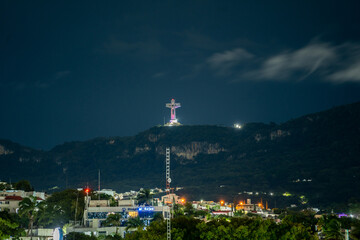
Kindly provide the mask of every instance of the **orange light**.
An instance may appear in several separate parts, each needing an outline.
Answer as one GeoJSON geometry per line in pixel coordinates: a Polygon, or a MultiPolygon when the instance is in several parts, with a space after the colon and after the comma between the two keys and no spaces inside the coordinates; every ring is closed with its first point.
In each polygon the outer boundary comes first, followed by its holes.
{"type": "Polygon", "coordinates": [[[181,200],[181,203],[185,203],[185,199],[183,197],[181,200]]]}
{"type": "Polygon", "coordinates": [[[240,205],[243,205],[243,202],[240,202],[240,205]]]}
{"type": "Polygon", "coordinates": [[[134,211],[129,211],[128,213],[130,217],[134,217],[132,218],[138,217],[138,212],[134,211]]]}
{"type": "Polygon", "coordinates": [[[221,205],[224,205],[224,201],[222,199],[220,202],[221,205]]]}

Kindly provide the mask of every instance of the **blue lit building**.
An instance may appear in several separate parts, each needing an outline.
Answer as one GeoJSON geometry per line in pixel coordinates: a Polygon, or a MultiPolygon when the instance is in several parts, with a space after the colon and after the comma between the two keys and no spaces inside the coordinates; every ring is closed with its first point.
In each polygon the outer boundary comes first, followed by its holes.
{"type": "Polygon", "coordinates": [[[91,228],[96,228],[103,227],[102,223],[106,220],[107,216],[111,214],[120,214],[121,218],[121,227],[125,227],[127,222],[129,218],[133,218],[138,217],[143,220],[146,226],[148,226],[156,213],[161,213],[165,218],[165,212],[167,212],[169,207],[167,206],[118,206],[114,207],[106,206],[108,207],[100,206],[98,207],[88,207],[84,212],[84,226],[91,228]]]}

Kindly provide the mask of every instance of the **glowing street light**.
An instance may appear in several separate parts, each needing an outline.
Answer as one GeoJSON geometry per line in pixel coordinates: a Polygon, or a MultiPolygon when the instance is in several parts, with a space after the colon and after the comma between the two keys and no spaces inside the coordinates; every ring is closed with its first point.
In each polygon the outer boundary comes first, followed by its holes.
{"type": "Polygon", "coordinates": [[[224,201],[222,199],[220,202],[221,207],[222,206],[224,205],[224,201]]]}

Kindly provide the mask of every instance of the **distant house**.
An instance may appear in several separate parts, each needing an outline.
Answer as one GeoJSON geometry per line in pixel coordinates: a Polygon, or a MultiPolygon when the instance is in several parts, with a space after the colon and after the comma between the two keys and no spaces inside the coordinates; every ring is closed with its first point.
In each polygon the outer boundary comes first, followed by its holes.
{"type": "Polygon", "coordinates": [[[246,203],[244,202],[240,202],[240,203],[236,205],[236,210],[244,210],[245,212],[256,211],[261,211],[262,209],[262,205],[257,204],[253,204],[251,203],[251,199],[247,199],[246,203]]]}
{"type": "Polygon", "coordinates": [[[40,198],[44,200],[47,197],[45,193],[43,192],[38,192],[34,191],[26,192],[23,190],[2,190],[4,191],[0,191],[0,197],[9,196],[18,196],[23,197],[23,198],[32,196],[40,198]]]}
{"type": "Polygon", "coordinates": [[[167,204],[176,203],[180,204],[181,202],[181,200],[180,200],[178,195],[171,193],[172,194],[168,194],[161,197],[161,201],[166,205],[167,204]]]}
{"type": "Polygon", "coordinates": [[[96,194],[105,194],[109,195],[113,197],[115,197],[116,192],[111,189],[103,189],[99,191],[95,191],[98,193],[96,194]]]}
{"type": "Polygon", "coordinates": [[[233,216],[233,212],[230,210],[221,210],[219,211],[212,211],[211,214],[217,216],[215,215],[220,215],[233,216]]]}
{"type": "MultiPolygon", "coordinates": [[[[18,213],[19,207],[20,207],[19,205],[20,203],[24,198],[20,196],[0,196],[0,211],[2,211],[6,209],[9,210],[10,213],[18,213]]],[[[37,201],[41,201],[44,200],[38,197],[37,197],[37,201]]]]}
{"type": "Polygon", "coordinates": [[[17,213],[19,208],[19,204],[24,198],[28,197],[33,196],[37,198],[37,201],[41,201],[45,199],[46,197],[45,193],[43,192],[33,192],[35,191],[30,192],[26,192],[22,190],[3,190],[5,191],[0,191],[0,211],[4,211],[2,210],[8,209],[10,213],[17,213]]]}

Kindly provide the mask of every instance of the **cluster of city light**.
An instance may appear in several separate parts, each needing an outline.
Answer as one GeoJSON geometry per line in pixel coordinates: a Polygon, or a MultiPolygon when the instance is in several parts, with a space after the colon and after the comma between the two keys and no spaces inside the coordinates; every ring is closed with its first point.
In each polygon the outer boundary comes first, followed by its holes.
{"type": "MultiPolygon", "coordinates": [[[[242,201],[239,201],[240,208],[241,208],[245,207],[242,205],[246,205],[246,203],[242,201]]],[[[221,200],[220,203],[221,206],[224,206],[225,202],[224,200],[221,200]]],[[[261,203],[256,204],[261,208],[264,208],[263,204],[261,203]]],[[[249,204],[247,205],[251,205],[253,204],[249,204]]]]}

